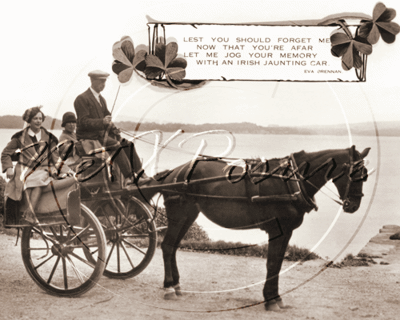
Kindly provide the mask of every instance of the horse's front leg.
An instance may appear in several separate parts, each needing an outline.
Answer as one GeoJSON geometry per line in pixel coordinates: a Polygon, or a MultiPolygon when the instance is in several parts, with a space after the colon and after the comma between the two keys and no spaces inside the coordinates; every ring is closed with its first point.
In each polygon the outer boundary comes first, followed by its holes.
{"type": "Polygon", "coordinates": [[[166,203],[166,209],[168,217],[168,229],[162,245],[165,272],[164,285],[165,291],[164,298],[168,300],[173,299],[182,294],[179,282],[179,273],[176,258],[176,253],[181,241],[191,226],[198,216],[199,211],[192,201],[183,203],[174,201],[170,201],[166,203]]]}
{"type": "Polygon", "coordinates": [[[280,308],[284,307],[282,300],[279,295],[279,288],[278,290],[279,282],[279,275],[281,268],[283,260],[292,232],[287,233],[283,233],[275,238],[271,239],[268,246],[267,265],[267,277],[265,285],[263,291],[265,302],[265,306],[266,310],[278,311],[280,308]]]}

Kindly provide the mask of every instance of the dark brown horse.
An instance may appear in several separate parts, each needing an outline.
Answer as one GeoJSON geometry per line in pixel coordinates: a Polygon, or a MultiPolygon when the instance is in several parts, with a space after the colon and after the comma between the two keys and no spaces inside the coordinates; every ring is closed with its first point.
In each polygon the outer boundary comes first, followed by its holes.
{"type": "Polygon", "coordinates": [[[269,233],[269,242],[267,262],[267,277],[263,292],[266,310],[278,310],[283,304],[278,291],[278,280],[285,252],[293,231],[301,225],[305,213],[317,208],[314,201],[314,196],[327,181],[332,180],[338,191],[344,211],[352,214],[359,208],[362,197],[362,185],[368,175],[362,159],[369,153],[369,148],[360,153],[353,147],[346,149],[330,150],[308,153],[302,151],[282,159],[274,159],[267,161],[248,160],[243,162],[243,166],[230,165],[221,159],[215,158],[200,157],[173,170],[170,174],[159,181],[160,185],[166,188],[162,189],[168,220],[168,228],[162,246],[165,271],[164,287],[166,300],[181,294],[176,256],[176,252],[183,237],[201,212],[213,222],[223,227],[233,229],[247,229],[258,228],[269,233]]]}

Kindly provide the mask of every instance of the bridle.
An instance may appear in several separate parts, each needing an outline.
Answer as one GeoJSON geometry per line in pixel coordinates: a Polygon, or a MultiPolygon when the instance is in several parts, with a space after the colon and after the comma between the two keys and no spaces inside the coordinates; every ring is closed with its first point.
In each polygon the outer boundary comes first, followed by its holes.
{"type": "MultiPolygon", "coordinates": [[[[365,195],[362,193],[356,193],[350,192],[351,190],[352,183],[363,181],[363,182],[367,181],[368,176],[368,172],[364,164],[364,160],[362,159],[354,161],[355,148],[351,147],[349,151],[349,163],[345,163],[342,165],[342,169],[340,173],[335,177],[331,180],[334,182],[338,180],[344,176],[347,176],[348,179],[345,192],[343,196],[339,195],[335,195],[342,201],[337,200],[333,198],[329,195],[321,191],[323,193],[329,198],[340,205],[344,208],[349,206],[351,202],[348,200],[352,197],[362,197],[365,195]],[[355,175],[359,172],[361,172],[361,175],[355,175]]],[[[310,180],[305,180],[300,177],[298,177],[299,184],[301,188],[301,192],[308,203],[316,209],[317,207],[315,203],[315,200],[310,198],[305,190],[304,183],[308,183],[318,190],[319,188],[309,181],[310,180]]],[[[293,154],[291,154],[290,157],[296,177],[297,177],[296,172],[297,173],[299,169],[297,165],[293,154]]]]}
{"type": "MultiPolygon", "coordinates": [[[[343,163],[343,174],[347,175],[348,179],[345,192],[343,196],[339,196],[341,201],[342,199],[344,208],[350,206],[350,198],[362,197],[365,195],[362,193],[351,193],[350,190],[353,183],[363,181],[361,182],[366,182],[368,177],[368,172],[364,164],[364,160],[361,159],[354,161],[355,148],[351,146],[349,153],[350,158],[349,163],[343,163]],[[356,174],[360,172],[360,175],[356,174]]],[[[339,179],[342,175],[341,176],[333,179],[333,183],[334,182],[339,179]]]]}

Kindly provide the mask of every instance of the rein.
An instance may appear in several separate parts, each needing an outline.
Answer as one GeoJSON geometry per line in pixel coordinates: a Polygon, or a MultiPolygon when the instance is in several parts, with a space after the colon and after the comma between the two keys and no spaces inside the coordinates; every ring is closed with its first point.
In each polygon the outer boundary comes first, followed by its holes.
{"type": "MultiPolygon", "coordinates": [[[[298,178],[300,187],[303,195],[306,195],[305,199],[308,199],[309,202],[315,205],[317,211],[317,207],[314,199],[310,197],[309,197],[305,189],[303,180],[304,181],[305,181],[312,186],[317,190],[336,203],[342,206],[343,204],[344,203],[333,198],[322,190],[316,186],[311,182],[301,177],[298,178]]],[[[293,154],[290,155],[290,160],[291,160],[293,164],[294,172],[298,173],[298,167],[293,154]]],[[[336,197],[340,198],[338,195],[329,189],[327,189],[334,193],[336,197]]]]}
{"type": "MultiPolygon", "coordinates": [[[[348,198],[352,196],[355,197],[362,197],[365,195],[362,193],[358,194],[354,193],[349,195],[350,191],[351,183],[359,181],[366,181],[368,176],[368,172],[362,172],[361,176],[358,178],[353,177],[356,172],[362,171],[366,171],[363,159],[353,161],[354,155],[354,149],[350,147],[349,163],[344,163],[342,171],[338,176],[332,180],[338,180],[342,175],[346,174],[347,168],[348,170],[347,175],[348,179],[345,192],[343,196],[338,195],[328,188],[326,187],[328,190],[335,194],[341,201],[336,200],[316,186],[311,182],[303,177],[302,176],[298,177],[299,184],[302,191],[302,196],[306,195],[305,200],[310,201],[315,204],[315,200],[311,199],[308,195],[304,187],[304,181],[305,181],[326,196],[336,203],[342,206],[347,206],[350,202],[348,198]]],[[[293,154],[290,154],[290,160],[292,161],[295,175],[299,171],[293,154]]]]}
{"type": "MultiPolygon", "coordinates": [[[[360,181],[361,180],[365,181],[369,173],[362,173],[361,177],[357,178],[352,177],[358,171],[365,169],[363,159],[353,161],[354,149],[350,147],[350,158],[349,163],[344,163],[342,172],[348,168],[348,180],[345,193],[343,197],[326,187],[330,191],[341,200],[337,200],[313,184],[313,183],[301,176],[293,153],[289,157],[289,166],[291,161],[291,163],[293,170],[290,178],[284,177],[280,175],[271,174],[270,177],[278,178],[297,181],[299,191],[295,195],[299,195],[302,201],[308,210],[308,212],[315,209],[317,212],[318,208],[314,197],[310,197],[307,193],[304,184],[304,180],[310,185],[330,199],[341,206],[343,206],[349,203],[348,196],[361,197],[365,194],[353,194],[349,195],[352,182],[360,181]]],[[[173,193],[177,196],[185,194],[189,196],[204,198],[226,199],[249,200],[249,197],[237,196],[218,196],[203,194],[188,193],[185,191],[170,190],[174,188],[163,189],[164,192],[173,193]]],[[[206,183],[220,181],[227,179],[225,176],[192,180],[191,179],[194,169],[190,167],[183,184],[184,190],[189,185],[200,183],[206,183]]],[[[219,158],[200,154],[198,156],[214,160],[218,160],[222,161],[227,160],[237,160],[239,159],[224,157],[219,158]]],[[[282,195],[281,201],[289,201],[293,200],[294,195],[282,195]]],[[[125,130],[120,130],[125,134],[134,138],[135,138],[135,135],[125,130]]],[[[244,177],[246,173],[239,175],[234,175],[230,176],[230,179],[237,176],[239,180],[244,177]]],[[[189,154],[194,154],[192,153],[181,149],[177,149],[181,152],[189,154]]],[[[256,174],[261,178],[265,175],[262,174],[256,174]]],[[[262,201],[261,196],[259,200],[251,199],[253,201],[262,201]]],[[[176,148],[167,147],[167,149],[175,150],[176,148]]],[[[152,142],[141,139],[142,141],[150,143],[152,142]]],[[[251,176],[256,175],[252,171],[251,176]]],[[[175,181],[176,186],[180,184],[175,181]]],[[[275,200],[279,201],[279,197],[275,200]]],[[[267,201],[269,199],[263,199],[267,201]]]]}

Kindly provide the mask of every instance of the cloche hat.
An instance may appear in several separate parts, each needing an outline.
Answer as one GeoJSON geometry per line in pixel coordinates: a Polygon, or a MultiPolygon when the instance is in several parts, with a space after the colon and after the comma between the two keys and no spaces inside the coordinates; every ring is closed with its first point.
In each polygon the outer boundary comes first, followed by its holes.
{"type": "Polygon", "coordinates": [[[66,123],[72,122],[76,123],[77,121],[75,114],[72,112],[66,112],[63,116],[62,121],[62,125],[60,126],[65,127],[66,123]]]}

